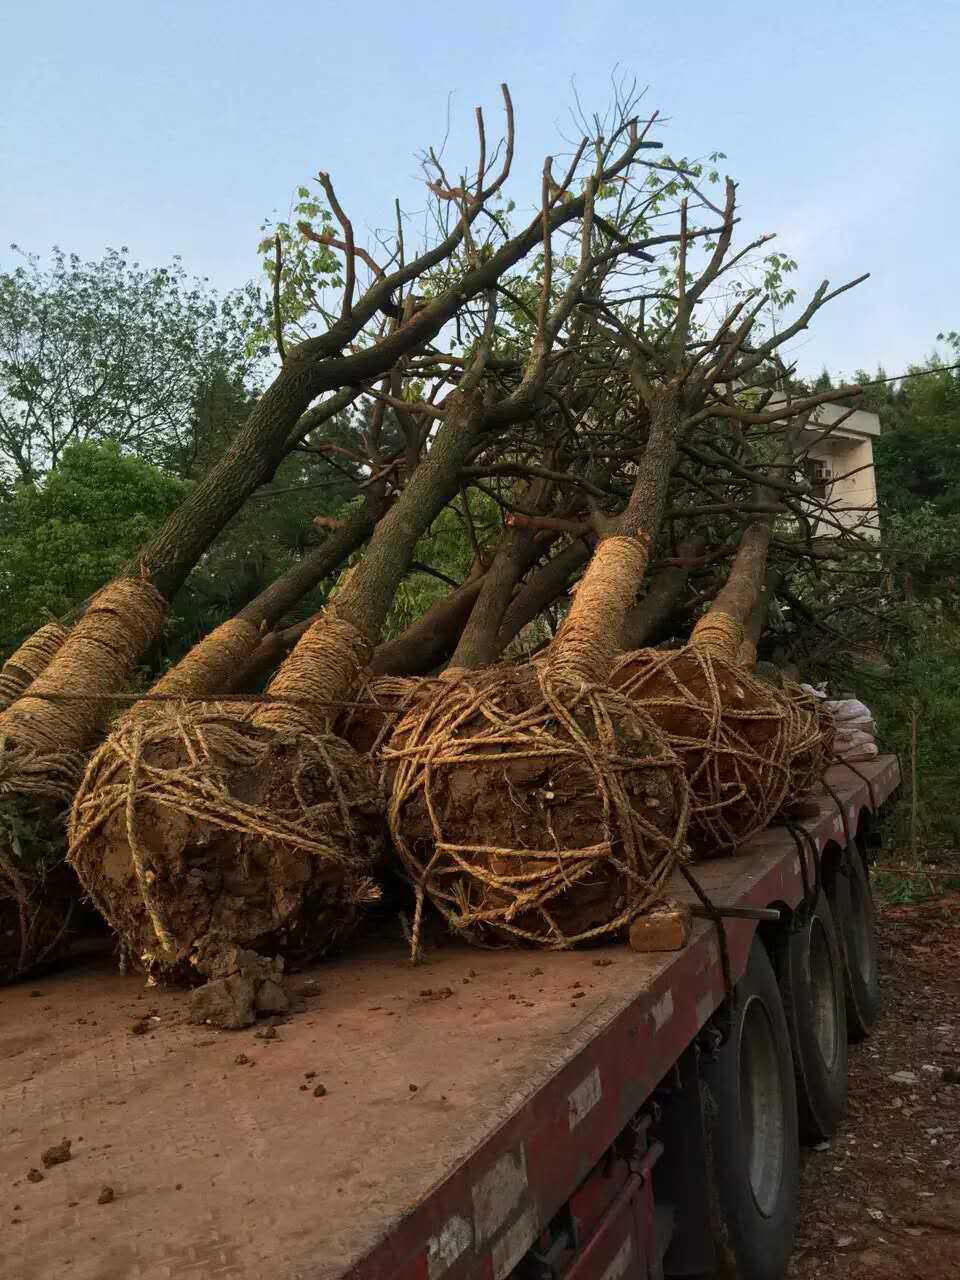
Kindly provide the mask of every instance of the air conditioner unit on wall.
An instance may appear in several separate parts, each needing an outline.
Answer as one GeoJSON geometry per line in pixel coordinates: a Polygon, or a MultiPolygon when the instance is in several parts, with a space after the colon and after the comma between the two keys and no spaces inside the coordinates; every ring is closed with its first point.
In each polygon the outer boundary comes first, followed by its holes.
{"type": "Polygon", "coordinates": [[[829,464],[814,460],[813,463],[813,472],[812,479],[814,484],[821,485],[832,483],[832,469],[829,464]]]}

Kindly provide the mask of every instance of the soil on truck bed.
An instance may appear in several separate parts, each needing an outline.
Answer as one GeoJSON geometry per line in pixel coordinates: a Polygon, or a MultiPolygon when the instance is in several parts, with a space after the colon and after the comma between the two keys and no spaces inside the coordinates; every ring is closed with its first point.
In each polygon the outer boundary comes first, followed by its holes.
{"type": "Polygon", "coordinates": [[[957,1280],[960,1275],[960,893],[947,891],[930,901],[907,906],[879,906],[879,930],[884,1004],[880,1022],[869,1039],[851,1048],[849,1116],[833,1141],[807,1153],[803,1175],[802,1218],[791,1274],[799,1280],[957,1280]]]}

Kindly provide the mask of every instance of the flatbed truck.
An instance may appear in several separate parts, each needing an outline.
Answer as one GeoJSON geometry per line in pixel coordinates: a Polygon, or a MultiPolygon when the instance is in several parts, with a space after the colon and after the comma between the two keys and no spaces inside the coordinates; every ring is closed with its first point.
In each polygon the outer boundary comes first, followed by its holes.
{"type": "Polygon", "coordinates": [[[473,948],[451,939],[412,967],[403,940],[369,939],[289,980],[297,1011],[281,1022],[229,1033],[190,1025],[184,992],[150,986],[101,959],[5,990],[0,996],[0,1271],[3,1280],[618,1280],[723,1274],[765,1280],[783,1276],[792,1246],[798,1186],[798,1141],[826,1137],[840,1122],[845,1101],[847,1038],[866,1035],[877,1014],[878,992],[867,852],[881,806],[900,781],[896,759],[886,755],[853,768],[835,765],[803,821],[767,829],[737,854],[693,867],[703,898],[680,876],[672,891],[698,908],[691,938],[680,951],[638,954],[622,944],[569,952],[473,948]],[[69,1159],[45,1166],[43,1153],[69,1139],[69,1159]]]}

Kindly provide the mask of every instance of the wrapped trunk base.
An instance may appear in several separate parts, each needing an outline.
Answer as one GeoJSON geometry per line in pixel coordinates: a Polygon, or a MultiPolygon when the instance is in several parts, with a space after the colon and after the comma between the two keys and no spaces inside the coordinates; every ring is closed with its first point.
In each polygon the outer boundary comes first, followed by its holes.
{"type": "Polygon", "coordinates": [[[705,858],[729,852],[754,833],[767,826],[792,792],[791,762],[806,737],[798,708],[768,685],[756,679],[729,658],[701,646],[691,645],[679,651],[639,650],[620,658],[610,682],[651,718],[683,762],[691,791],[690,840],[696,854],[705,858]]]}
{"type": "Polygon", "coordinates": [[[364,903],[378,895],[370,875],[381,846],[382,812],[372,766],[332,734],[257,725],[236,708],[177,704],[147,719],[122,722],[91,762],[70,817],[70,859],[84,885],[133,958],[147,968],[187,977],[195,958],[231,946],[282,952],[297,960],[320,955],[352,932],[364,903]]]}
{"type": "Polygon", "coordinates": [[[66,812],[83,775],[85,750],[109,714],[109,696],[124,688],[139,658],[160,632],[165,602],[150,584],[137,579],[119,579],[105,586],[67,636],[47,635],[56,646],[45,666],[22,695],[0,717],[0,893],[5,962],[0,967],[0,980],[21,976],[67,952],[73,927],[84,912],[83,890],[64,861],[66,812]]]}
{"type": "Polygon", "coordinates": [[[449,674],[401,720],[383,754],[392,779],[388,816],[392,839],[418,897],[412,948],[416,954],[424,899],[428,897],[454,931],[479,944],[525,943],[556,950],[611,937],[660,897],[665,882],[686,850],[687,791],[681,765],[649,721],[622,696],[600,686],[574,686],[552,679],[545,663],[449,674]]]}
{"type": "Polygon", "coordinates": [[[49,623],[40,628],[22,644],[0,668],[0,712],[13,704],[48,666],[67,638],[67,630],[57,623],[49,623]]]}

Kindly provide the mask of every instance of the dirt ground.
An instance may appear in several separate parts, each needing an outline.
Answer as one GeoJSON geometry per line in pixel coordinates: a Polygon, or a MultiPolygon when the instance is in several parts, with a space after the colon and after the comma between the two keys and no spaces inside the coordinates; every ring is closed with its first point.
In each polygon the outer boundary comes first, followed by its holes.
{"type": "Polygon", "coordinates": [[[932,872],[936,896],[910,905],[877,903],[884,1005],[881,1021],[868,1041],[851,1047],[849,1116],[834,1140],[804,1154],[800,1228],[790,1275],[800,1280],[952,1280],[960,1279],[960,893],[957,889],[960,856],[948,860],[957,864],[932,872]]]}

